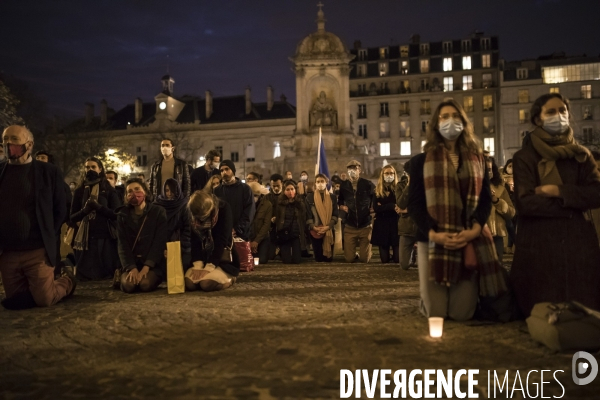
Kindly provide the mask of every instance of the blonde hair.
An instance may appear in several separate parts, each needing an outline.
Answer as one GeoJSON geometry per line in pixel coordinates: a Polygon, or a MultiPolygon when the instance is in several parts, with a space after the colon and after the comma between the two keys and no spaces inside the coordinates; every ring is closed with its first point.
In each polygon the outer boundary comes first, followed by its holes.
{"type": "Polygon", "coordinates": [[[443,107],[448,106],[454,107],[460,115],[463,125],[463,131],[457,141],[457,143],[461,148],[465,148],[475,154],[482,154],[483,152],[481,141],[475,136],[473,126],[462,106],[453,99],[449,99],[440,103],[432,115],[426,133],[426,142],[423,148],[423,152],[427,153],[436,149],[440,146],[444,144],[444,140],[439,131],[439,115],[443,107]]]}
{"type": "Polygon", "coordinates": [[[390,193],[390,191],[386,190],[384,179],[384,170],[391,169],[394,173],[394,180],[391,184],[392,190],[396,186],[398,181],[397,178],[397,173],[395,169],[392,165],[388,164],[382,168],[376,187],[376,197],[380,198],[387,197],[390,193]]]}
{"type": "Polygon", "coordinates": [[[203,220],[206,216],[210,215],[214,208],[218,206],[218,198],[217,198],[211,194],[204,191],[196,190],[191,196],[188,205],[189,210],[193,217],[196,217],[203,220]]]}

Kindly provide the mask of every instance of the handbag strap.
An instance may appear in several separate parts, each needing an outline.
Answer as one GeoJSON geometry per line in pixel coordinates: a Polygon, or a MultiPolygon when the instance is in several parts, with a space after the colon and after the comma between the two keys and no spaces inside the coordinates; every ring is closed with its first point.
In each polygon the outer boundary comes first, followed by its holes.
{"type": "Polygon", "coordinates": [[[132,248],[132,252],[134,251],[135,247],[136,246],[140,235],[143,228],[148,215],[146,215],[139,230],[133,245],[132,248]]]}

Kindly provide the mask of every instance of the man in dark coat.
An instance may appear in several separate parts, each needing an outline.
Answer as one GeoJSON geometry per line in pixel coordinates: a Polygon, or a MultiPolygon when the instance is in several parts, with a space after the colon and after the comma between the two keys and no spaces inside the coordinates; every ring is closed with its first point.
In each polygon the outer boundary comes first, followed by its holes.
{"type": "Polygon", "coordinates": [[[174,156],[175,146],[171,139],[167,138],[161,141],[161,151],[163,159],[154,163],[151,169],[151,174],[149,184],[149,189],[154,200],[161,194],[164,188],[164,183],[167,179],[172,178],[176,180],[180,185],[184,196],[190,196],[191,187],[189,171],[187,164],[185,161],[174,156]]]}
{"type": "Polygon", "coordinates": [[[229,203],[233,216],[233,228],[237,236],[248,242],[249,238],[251,223],[254,217],[255,211],[255,204],[253,194],[250,187],[235,176],[236,169],[234,163],[230,160],[225,160],[220,164],[220,168],[222,179],[222,184],[215,189],[214,194],[221,199],[229,203]]]}
{"type": "Polygon", "coordinates": [[[66,216],[64,181],[61,173],[54,165],[33,160],[31,156],[34,140],[32,133],[26,127],[13,125],[5,129],[2,135],[5,152],[8,160],[0,164],[0,234],[0,270],[7,298],[2,302],[6,308],[24,308],[28,306],[50,306],[74,292],[76,283],[73,275],[66,271],[64,276],[54,281],[54,268],[57,262],[56,236],[66,216]]]}
{"type": "Polygon", "coordinates": [[[216,150],[210,150],[205,157],[205,164],[202,166],[195,169],[191,175],[191,189],[192,193],[197,190],[202,190],[205,186],[211,177],[220,174],[219,167],[220,160],[221,154],[216,150]]]}
{"type": "Polygon", "coordinates": [[[117,185],[118,179],[118,173],[114,171],[107,171],[106,174],[106,179],[109,183],[115,190],[117,193],[119,200],[119,206],[123,205],[125,196],[125,189],[124,185],[117,185]]]}

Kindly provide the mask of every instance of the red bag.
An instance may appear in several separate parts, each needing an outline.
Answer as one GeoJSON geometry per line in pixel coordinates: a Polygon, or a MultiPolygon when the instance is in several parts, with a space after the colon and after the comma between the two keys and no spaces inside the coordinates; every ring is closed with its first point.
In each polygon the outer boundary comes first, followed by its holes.
{"type": "Polygon", "coordinates": [[[240,263],[240,271],[245,272],[250,272],[254,270],[254,259],[252,255],[250,243],[236,237],[234,240],[234,248],[239,257],[240,263]]]}
{"type": "MultiPolygon", "coordinates": [[[[474,245],[472,241],[467,243],[467,244],[464,248],[464,264],[465,268],[472,270],[478,270],[478,263],[474,245]]],[[[488,240],[493,242],[493,237],[489,228],[486,223],[483,227],[480,235],[486,237],[488,240]]]]}

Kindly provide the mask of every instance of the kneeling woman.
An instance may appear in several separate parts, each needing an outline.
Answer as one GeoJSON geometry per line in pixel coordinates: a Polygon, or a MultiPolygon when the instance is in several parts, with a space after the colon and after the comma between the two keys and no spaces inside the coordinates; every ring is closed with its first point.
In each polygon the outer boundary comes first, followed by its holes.
{"type": "Polygon", "coordinates": [[[501,271],[501,266],[496,255],[491,235],[483,235],[482,230],[490,214],[492,203],[489,178],[487,174],[481,146],[474,134],[472,125],[462,107],[452,99],[441,103],[432,115],[423,152],[410,160],[410,176],[408,212],[417,225],[418,261],[422,312],[429,317],[446,317],[456,320],[467,320],[473,318],[479,295],[494,297],[506,290],[506,283],[501,271]],[[471,241],[477,258],[475,269],[468,268],[465,262],[464,249],[471,241]]]}
{"type": "Polygon", "coordinates": [[[228,203],[221,201],[215,196],[204,191],[196,191],[192,195],[188,204],[189,210],[192,215],[192,253],[193,267],[187,270],[185,274],[185,283],[187,292],[200,289],[206,291],[216,291],[226,289],[234,283],[239,273],[239,259],[236,252],[232,250],[233,244],[232,230],[233,226],[233,217],[231,209],[228,203]]]}
{"type": "Polygon", "coordinates": [[[299,264],[301,260],[301,249],[306,247],[306,238],[304,230],[306,223],[306,209],[304,197],[297,194],[297,187],[294,181],[289,180],[284,183],[284,194],[279,196],[275,211],[275,222],[281,257],[284,264],[299,264]]]}
{"type": "Polygon", "coordinates": [[[166,247],[168,233],[166,212],[164,208],[146,201],[149,192],[146,185],[139,177],[126,181],[126,205],[117,209],[119,255],[124,271],[121,278],[121,289],[127,293],[132,293],[138,290],[145,292],[154,291],[165,277],[165,266],[164,251],[166,247]]]}

